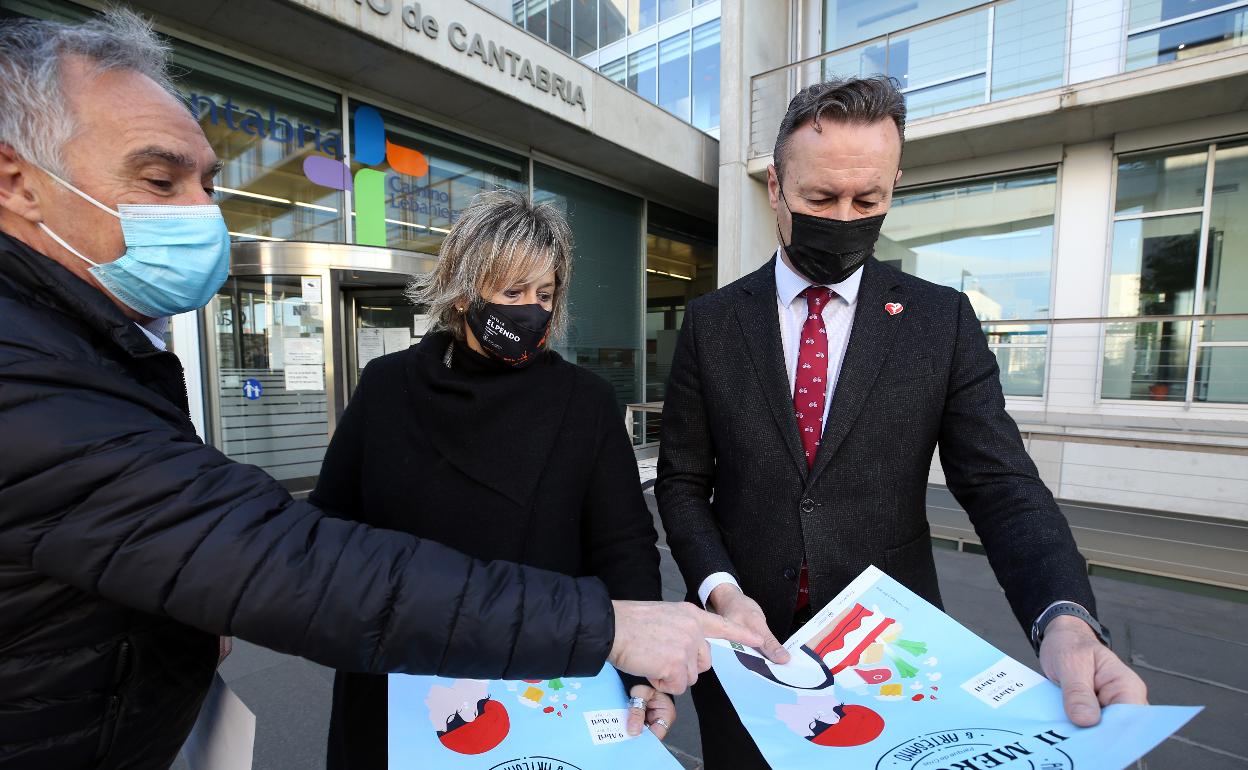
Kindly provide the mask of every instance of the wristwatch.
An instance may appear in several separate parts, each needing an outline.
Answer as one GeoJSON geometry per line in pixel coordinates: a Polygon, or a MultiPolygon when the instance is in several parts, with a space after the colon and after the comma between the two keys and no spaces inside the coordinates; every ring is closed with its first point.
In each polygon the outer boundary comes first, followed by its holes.
{"type": "Polygon", "coordinates": [[[1030,635],[1030,640],[1034,650],[1038,656],[1047,625],[1055,618],[1062,615],[1070,615],[1078,618],[1088,624],[1102,644],[1108,647],[1112,647],[1112,640],[1109,630],[1103,626],[1082,606],[1074,602],[1066,601],[1059,601],[1052,604],[1040,614],[1032,624],[1030,635]]]}

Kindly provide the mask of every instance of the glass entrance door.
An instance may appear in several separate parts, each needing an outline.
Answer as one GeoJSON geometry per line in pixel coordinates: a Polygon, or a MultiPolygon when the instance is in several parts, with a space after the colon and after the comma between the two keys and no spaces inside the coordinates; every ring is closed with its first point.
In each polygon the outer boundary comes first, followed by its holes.
{"type": "Polygon", "coordinates": [[[310,488],[317,476],[329,438],[329,415],[326,382],[326,344],[322,276],[291,275],[231,276],[208,307],[212,326],[215,381],[210,383],[217,416],[217,447],[234,460],[258,466],[291,488],[310,488]]]}
{"type": "Polygon", "coordinates": [[[355,387],[369,362],[378,357],[403,350],[419,342],[429,328],[429,318],[404,295],[402,288],[356,289],[347,291],[348,321],[350,332],[347,337],[347,395],[355,395],[355,387]]]}
{"type": "Polygon", "coordinates": [[[361,371],[371,357],[407,348],[424,333],[424,320],[402,294],[411,277],[434,269],[435,257],[390,249],[332,244],[284,242],[240,242],[232,246],[230,278],[202,313],[202,329],[207,441],[233,459],[260,467],[295,493],[309,492],[315,485],[328,443],[361,371]]]}

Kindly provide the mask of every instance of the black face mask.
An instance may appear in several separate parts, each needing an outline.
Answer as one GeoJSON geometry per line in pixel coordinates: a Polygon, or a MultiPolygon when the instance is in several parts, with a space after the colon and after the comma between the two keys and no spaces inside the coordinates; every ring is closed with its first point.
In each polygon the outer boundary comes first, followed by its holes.
{"type": "Polygon", "coordinates": [[[533,362],[546,341],[552,314],[539,304],[508,305],[487,303],[483,306],[470,308],[466,315],[467,322],[483,349],[493,356],[514,367],[523,367],[533,362]]]}
{"type": "MultiPolygon", "coordinates": [[[[844,281],[858,269],[873,252],[886,214],[846,221],[830,219],[792,212],[791,207],[792,235],[788,245],[781,243],[793,267],[809,280],[821,285],[835,284],[844,281]]],[[[781,195],[787,209],[788,205],[781,189],[781,195]]]]}

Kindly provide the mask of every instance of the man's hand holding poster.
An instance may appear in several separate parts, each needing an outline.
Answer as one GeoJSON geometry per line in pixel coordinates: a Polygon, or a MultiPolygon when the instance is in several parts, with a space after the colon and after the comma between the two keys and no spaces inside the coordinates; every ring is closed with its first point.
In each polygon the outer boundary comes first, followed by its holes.
{"type": "Polygon", "coordinates": [[[793,659],[783,666],[771,663],[753,650],[721,642],[712,643],[714,670],[750,734],[769,763],[778,769],[842,767],[866,770],[1108,770],[1125,767],[1182,726],[1201,709],[1193,707],[1113,705],[1104,710],[1101,723],[1092,728],[1076,728],[1064,715],[1060,689],[1030,668],[1010,658],[872,566],[784,644],[793,659]]]}

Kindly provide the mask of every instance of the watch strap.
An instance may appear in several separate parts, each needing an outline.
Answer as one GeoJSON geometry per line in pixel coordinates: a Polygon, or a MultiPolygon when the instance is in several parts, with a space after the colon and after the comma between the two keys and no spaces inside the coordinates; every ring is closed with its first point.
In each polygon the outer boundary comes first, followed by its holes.
{"type": "Polygon", "coordinates": [[[1070,615],[1078,618],[1086,623],[1093,631],[1101,643],[1108,647],[1112,647],[1112,640],[1109,630],[1102,626],[1090,612],[1080,604],[1069,601],[1059,601],[1053,603],[1040,614],[1032,624],[1030,639],[1033,648],[1038,656],[1045,630],[1050,622],[1057,617],[1064,615],[1070,615]]]}

